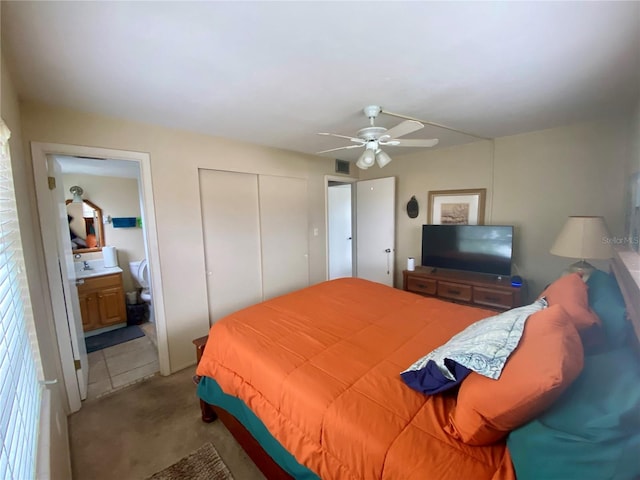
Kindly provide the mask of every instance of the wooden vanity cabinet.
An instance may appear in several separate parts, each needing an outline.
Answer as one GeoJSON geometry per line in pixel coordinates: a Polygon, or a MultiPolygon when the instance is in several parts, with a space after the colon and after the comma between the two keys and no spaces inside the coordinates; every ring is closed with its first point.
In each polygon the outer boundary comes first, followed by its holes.
{"type": "Polygon", "coordinates": [[[126,322],[126,313],[125,296],[122,281],[122,273],[117,273],[102,276],[86,278],[77,286],[84,332],[106,327],[116,324],[126,322]]]}

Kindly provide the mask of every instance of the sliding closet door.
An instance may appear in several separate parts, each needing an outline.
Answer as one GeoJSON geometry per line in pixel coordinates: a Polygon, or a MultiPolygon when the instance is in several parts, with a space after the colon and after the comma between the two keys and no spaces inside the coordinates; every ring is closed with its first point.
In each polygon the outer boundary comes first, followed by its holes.
{"type": "Polygon", "coordinates": [[[200,183],[202,219],[204,239],[210,322],[214,322],[232,312],[262,300],[262,292],[258,184],[257,175],[231,172],[201,169],[199,173],[200,183]]]}
{"type": "Polygon", "coordinates": [[[261,226],[263,289],[264,298],[268,299],[309,285],[307,183],[306,179],[259,175],[260,222],[261,226]]]}

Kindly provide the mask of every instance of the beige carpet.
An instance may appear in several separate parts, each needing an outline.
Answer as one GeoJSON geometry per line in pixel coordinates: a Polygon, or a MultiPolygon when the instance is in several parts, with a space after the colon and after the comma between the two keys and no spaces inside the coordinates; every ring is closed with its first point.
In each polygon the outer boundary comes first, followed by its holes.
{"type": "Polygon", "coordinates": [[[149,480],[182,480],[186,479],[193,480],[233,480],[233,477],[227,467],[224,463],[211,443],[207,443],[197,450],[165,469],[149,477],[149,480]]]}
{"type": "Polygon", "coordinates": [[[69,417],[73,480],[138,480],[145,479],[181,459],[209,442],[213,445],[228,468],[236,479],[247,480],[265,480],[263,476],[219,420],[209,424],[201,423],[199,404],[194,385],[191,379],[195,369],[191,367],[167,377],[156,376],[96,400],[84,402],[81,410],[69,417]]]}

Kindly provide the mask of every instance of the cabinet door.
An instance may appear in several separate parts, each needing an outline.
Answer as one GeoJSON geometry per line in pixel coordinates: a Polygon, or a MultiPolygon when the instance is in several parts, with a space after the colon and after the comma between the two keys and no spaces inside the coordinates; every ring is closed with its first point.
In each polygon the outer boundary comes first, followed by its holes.
{"type": "Polygon", "coordinates": [[[84,294],[80,294],[79,297],[80,310],[82,319],[83,331],[90,331],[100,327],[100,314],[98,306],[97,295],[96,293],[88,293],[84,294]]]}
{"type": "Polygon", "coordinates": [[[98,295],[97,293],[100,316],[100,320],[101,326],[108,326],[125,321],[125,315],[123,315],[124,297],[122,288],[118,287],[103,289],[98,295]]]}

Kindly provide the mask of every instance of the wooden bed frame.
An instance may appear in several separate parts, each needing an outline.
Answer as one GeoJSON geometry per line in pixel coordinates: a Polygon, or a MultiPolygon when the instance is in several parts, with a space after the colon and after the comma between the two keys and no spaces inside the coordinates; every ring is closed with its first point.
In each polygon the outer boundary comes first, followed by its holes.
{"type": "MultiPolygon", "coordinates": [[[[200,400],[201,414],[202,421],[209,424],[219,418],[243,449],[268,480],[295,480],[284,470],[266,453],[258,442],[244,426],[232,415],[222,408],[208,404],[204,400],[200,400]]],[[[205,348],[208,337],[204,336],[192,341],[196,347],[197,361],[199,363],[205,348]]],[[[196,375],[194,382],[199,382],[199,378],[196,375]]]]}
{"type": "MultiPolygon", "coordinates": [[[[200,400],[201,413],[203,422],[209,423],[219,419],[232,434],[243,449],[265,476],[268,480],[295,480],[284,470],[265,452],[257,441],[241,423],[232,415],[225,410],[200,400]]],[[[625,266],[617,251],[611,262],[611,269],[615,276],[625,301],[628,319],[633,326],[636,336],[636,347],[640,346],[640,287],[632,277],[630,272],[625,266]]],[[[208,337],[204,336],[193,341],[197,351],[197,363],[201,359],[208,337]]],[[[199,377],[194,377],[195,383],[199,381],[199,377]]]]}

